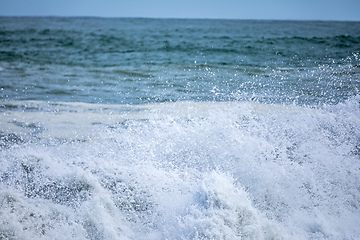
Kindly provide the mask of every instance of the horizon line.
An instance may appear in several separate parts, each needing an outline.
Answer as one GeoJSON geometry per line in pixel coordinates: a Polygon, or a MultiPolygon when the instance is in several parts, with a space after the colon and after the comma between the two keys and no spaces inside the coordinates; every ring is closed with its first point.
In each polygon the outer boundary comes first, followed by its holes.
{"type": "Polygon", "coordinates": [[[148,17],[126,16],[103,16],[81,15],[1,15],[0,13],[0,17],[17,17],[22,18],[20,17],[27,18],[93,18],[116,19],[114,18],[123,19],[142,19],[165,20],[217,20],[250,21],[293,21],[304,22],[308,21],[315,22],[360,22],[360,20],[347,20],[317,19],[279,19],[273,18],[275,19],[266,18],[262,19],[262,18],[215,18],[201,17],[148,17]]]}

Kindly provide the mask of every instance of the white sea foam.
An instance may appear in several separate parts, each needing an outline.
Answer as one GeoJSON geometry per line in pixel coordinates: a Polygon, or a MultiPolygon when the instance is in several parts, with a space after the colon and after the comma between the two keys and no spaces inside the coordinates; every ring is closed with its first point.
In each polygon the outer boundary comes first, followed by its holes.
{"type": "Polygon", "coordinates": [[[248,103],[206,103],[184,102],[133,106],[68,103],[20,102],[2,102],[1,123],[2,136],[0,158],[2,166],[0,172],[0,236],[5,239],[244,239],[355,239],[360,237],[360,232],[356,224],[360,219],[360,190],[358,185],[360,176],[360,123],[359,98],[354,98],[344,103],[316,108],[248,103]]]}

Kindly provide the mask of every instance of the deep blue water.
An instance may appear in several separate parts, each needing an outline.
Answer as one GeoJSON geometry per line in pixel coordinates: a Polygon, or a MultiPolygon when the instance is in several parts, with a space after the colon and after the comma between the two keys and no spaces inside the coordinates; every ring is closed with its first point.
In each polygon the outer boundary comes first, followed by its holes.
{"type": "Polygon", "coordinates": [[[0,20],[0,94],[3,99],[17,100],[75,101],[96,103],[139,104],[143,103],[185,100],[203,101],[256,100],[263,102],[293,103],[300,104],[336,103],[357,95],[360,80],[360,22],[262,21],[222,20],[132,19],[76,18],[2,18],[0,20]]]}

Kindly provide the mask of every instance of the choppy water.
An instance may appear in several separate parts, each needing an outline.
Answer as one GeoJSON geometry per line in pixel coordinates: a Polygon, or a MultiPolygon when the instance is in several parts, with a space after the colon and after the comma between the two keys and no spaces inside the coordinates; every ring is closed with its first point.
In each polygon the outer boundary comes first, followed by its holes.
{"type": "Polygon", "coordinates": [[[65,18],[2,18],[0,25],[0,238],[5,239],[356,239],[360,238],[360,116],[360,22],[311,22],[212,20],[65,18]]]}

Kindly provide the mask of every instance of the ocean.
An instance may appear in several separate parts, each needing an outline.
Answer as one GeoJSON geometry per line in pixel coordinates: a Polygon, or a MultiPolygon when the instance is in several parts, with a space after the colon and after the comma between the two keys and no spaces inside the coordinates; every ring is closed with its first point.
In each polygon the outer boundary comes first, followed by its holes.
{"type": "Polygon", "coordinates": [[[63,17],[0,17],[0,239],[283,239],[360,239],[360,134],[360,22],[178,19],[63,17]]]}

